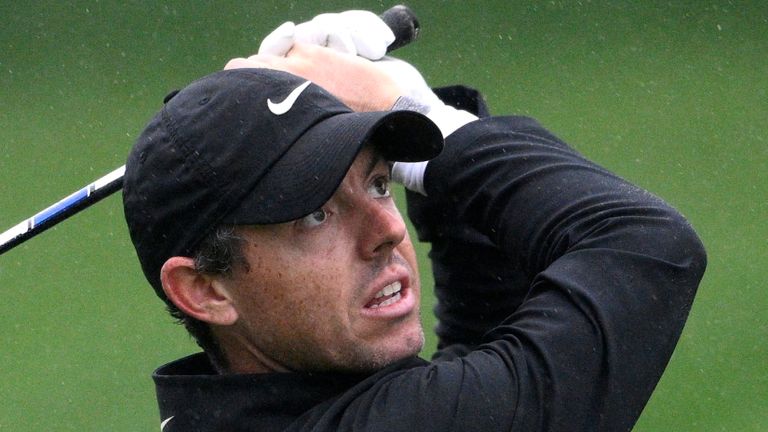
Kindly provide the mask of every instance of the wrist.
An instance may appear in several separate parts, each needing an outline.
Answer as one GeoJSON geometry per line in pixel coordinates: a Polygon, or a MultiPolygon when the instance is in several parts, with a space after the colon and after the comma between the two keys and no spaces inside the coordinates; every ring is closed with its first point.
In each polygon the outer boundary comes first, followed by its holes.
{"type": "Polygon", "coordinates": [[[399,93],[394,92],[390,93],[383,93],[380,97],[374,98],[363,99],[364,103],[357,107],[351,107],[357,111],[388,111],[393,110],[393,107],[399,98],[399,93]]]}
{"type": "MultiPolygon", "coordinates": [[[[427,161],[413,163],[395,162],[392,168],[392,180],[403,185],[408,189],[426,196],[424,188],[423,179],[427,164],[427,161]]],[[[408,96],[399,96],[391,107],[391,110],[403,110],[417,112],[425,115],[429,110],[428,106],[408,96]]]]}
{"type": "Polygon", "coordinates": [[[390,110],[401,110],[414,111],[426,115],[430,110],[429,106],[407,96],[401,96],[396,99],[390,110]]]}
{"type": "Polygon", "coordinates": [[[427,167],[428,161],[410,163],[406,162],[394,162],[392,168],[392,180],[403,185],[408,189],[426,196],[427,194],[424,185],[424,175],[427,167]]]}
{"type": "Polygon", "coordinates": [[[429,105],[408,96],[399,96],[392,107],[392,110],[406,110],[418,112],[425,115],[437,125],[445,138],[456,130],[468,123],[478,119],[478,117],[466,111],[456,109],[442,103],[429,105]]]}
{"type": "Polygon", "coordinates": [[[442,104],[442,105],[434,107],[425,115],[436,124],[445,138],[463,126],[478,119],[478,117],[466,111],[457,109],[448,105],[442,104]]]}
{"type": "MultiPolygon", "coordinates": [[[[399,87],[391,81],[384,79],[379,79],[354,88],[352,97],[342,98],[342,102],[344,102],[355,111],[359,112],[382,111],[389,111],[399,98],[401,93],[399,87]]],[[[337,87],[343,87],[343,83],[339,83],[337,87]]]]}

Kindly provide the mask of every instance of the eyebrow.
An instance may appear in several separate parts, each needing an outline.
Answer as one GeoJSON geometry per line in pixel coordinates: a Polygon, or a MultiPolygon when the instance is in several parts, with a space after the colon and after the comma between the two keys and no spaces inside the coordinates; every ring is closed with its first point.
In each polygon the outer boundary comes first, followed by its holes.
{"type": "Polygon", "coordinates": [[[365,173],[365,177],[369,177],[370,175],[379,163],[383,161],[385,159],[377,152],[373,152],[371,157],[370,158],[366,167],[365,173]]]}

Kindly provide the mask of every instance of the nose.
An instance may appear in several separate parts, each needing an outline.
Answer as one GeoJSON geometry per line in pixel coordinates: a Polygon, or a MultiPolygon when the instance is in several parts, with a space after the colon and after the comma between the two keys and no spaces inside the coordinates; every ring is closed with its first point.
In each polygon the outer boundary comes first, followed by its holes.
{"type": "Polygon", "coordinates": [[[383,204],[374,200],[367,205],[368,208],[363,217],[360,225],[361,235],[360,247],[362,256],[366,259],[373,259],[382,255],[387,255],[398,245],[405,239],[407,231],[405,223],[399,211],[391,202],[383,204]]]}

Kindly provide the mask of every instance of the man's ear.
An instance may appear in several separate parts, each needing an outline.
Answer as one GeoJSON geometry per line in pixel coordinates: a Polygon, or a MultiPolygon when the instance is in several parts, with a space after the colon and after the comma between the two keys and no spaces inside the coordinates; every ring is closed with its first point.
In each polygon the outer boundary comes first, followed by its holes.
{"type": "Polygon", "coordinates": [[[198,320],[217,325],[231,325],[237,320],[238,314],[231,297],[221,282],[214,276],[198,272],[195,268],[194,259],[186,257],[171,257],[164,264],[161,270],[161,280],[164,292],[170,301],[186,314],[198,320]]]}

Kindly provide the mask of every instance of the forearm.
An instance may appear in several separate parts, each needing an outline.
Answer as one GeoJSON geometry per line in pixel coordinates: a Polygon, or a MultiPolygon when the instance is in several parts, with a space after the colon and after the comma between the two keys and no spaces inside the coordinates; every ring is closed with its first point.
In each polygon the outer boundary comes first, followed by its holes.
{"type": "MultiPolygon", "coordinates": [[[[610,246],[672,259],[677,247],[660,247],[658,239],[653,237],[653,226],[690,233],[698,246],[695,235],[680,214],[659,198],[625,181],[583,157],[541,127],[533,120],[521,117],[483,119],[448,139],[443,153],[431,162],[426,172],[425,182],[431,207],[441,213],[444,220],[452,219],[468,224],[485,235],[498,246],[531,277],[538,274],[563,255],[598,240],[607,242],[610,238],[601,236],[612,223],[622,228],[621,243],[610,246]],[[638,229],[645,235],[631,240],[633,229],[638,229]]],[[[675,236],[670,240],[674,246],[685,242],[675,236]]]]}
{"type": "Polygon", "coordinates": [[[628,427],[634,422],[665,367],[681,331],[704,267],[704,253],[696,235],[681,215],[664,202],[586,160],[528,119],[485,119],[467,126],[448,138],[445,153],[430,163],[425,176],[428,206],[433,213],[431,229],[421,230],[443,250],[433,255],[435,268],[451,272],[437,288],[442,343],[487,343],[480,348],[493,351],[513,365],[520,396],[518,411],[520,425],[538,427],[542,421],[592,424],[602,417],[602,425],[628,427]],[[469,258],[459,264],[446,248],[461,238],[447,228],[454,223],[466,226],[485,236],[507,261],[506,268],[489,259],[469,258]],[[461,275],[481,274],[479,269],[450,270],[448,265],[481,266],[485,263],[504,271],[494,285],[479,278],[477,285],[461,275]],[[485,330],[491,330],[483,340],[475,339],[485,330]],[[485,313],[482,309],[483,298],[489,299],[485,313]]]}

